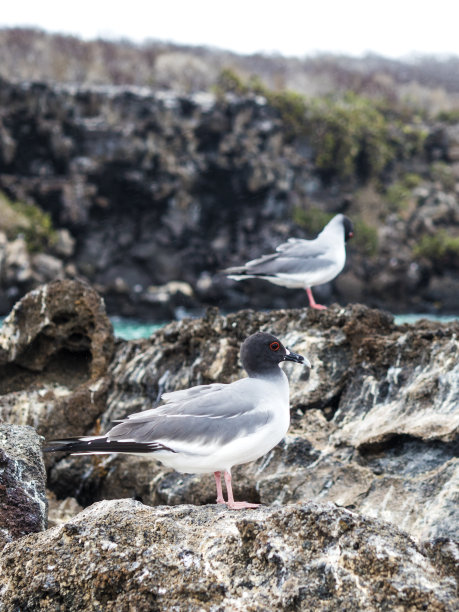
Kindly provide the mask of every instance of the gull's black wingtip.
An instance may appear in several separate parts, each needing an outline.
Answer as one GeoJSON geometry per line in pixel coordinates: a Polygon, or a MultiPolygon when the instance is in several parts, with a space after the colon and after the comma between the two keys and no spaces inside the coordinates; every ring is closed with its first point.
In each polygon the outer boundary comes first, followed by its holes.
{"type": "Polygon", "coordinates": [[[61,440],[52,440],[43,450],[43,452],[66,452],[78,454],[94,454],[129,453],[127,454],[151,453],[161,451],[166,451],[175,452],[174,450],[156,441],[146,442],[137,442],[130,440],[125,441],[119,440],[110,440],[104,437],[88,439],[72,438],[61,440]]]}
{"type": "Polygon", "coordinates": [[[47,443],[48,445],[42,449],[44,453],[45,452],[64,452],[71,451],[75,445],[83,443],[79,438],[67,438],[69,439],[56,440],[52,440],[47,443]]]}

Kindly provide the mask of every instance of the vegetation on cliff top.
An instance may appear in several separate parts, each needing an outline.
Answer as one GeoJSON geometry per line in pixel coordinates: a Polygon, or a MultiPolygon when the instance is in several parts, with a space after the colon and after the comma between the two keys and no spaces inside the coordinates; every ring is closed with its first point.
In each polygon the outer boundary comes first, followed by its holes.
{"type": "Polygon", "coordinates": [[[28,249],[31,253],[43,251],[55,244],[57,237],[49,214],[41,210],[38,206],[21,202],[13,202],[4,194],[0,191],[0,231],[4,232],[10,241],[21,235],[24,237],[28,249]]]}
{"type": "Polygon", "coordinates": [[[293,91],[273,91],[264,86],[258,78],[241,79],[238,74],[226,68],[220,75],[217,92],[230,92],[240,95],[261,95],[278,111],[284,125],[284,131],[286,139],[307,138],[313,151],[313,162],[320,177],[327,182],[336,178],[342,181],[358,179],[363,182],[380,177],[389,164],[399,160],[409,159],[421,153],[427,133],[416,113],[407,121],[404,110],[385,101],[372,99],[350,92],[337,96],[326,96],[307,98],[293,91]]]}
{"type": "Polygon", "coordinates": [[[293,90],[309,97],[351,91],[367,97],[406,102],[412,108],[422,108],[433,117],[443,112],[440,119],[450,120],[459,106],[459,57],[420,56],[406,61],[389,59],[374,55],[359,58],[329,54],[298,58],[259,54],[244,56],[218,49],[174,44],[151,40],[142,44],[135,44],[126,40],[94,40],[84,41],[74,36],[48,33],[32,28],[2,28],[0,32],[0,76],[11,81],[40,81],[79,84],[132,85],[147,86],[187,93],[211,88],[217,81],[220,71],[226,66],[243,75],[257,74],[265,86],[276,91],[293,90]]]}
{"type": "Polygon", "coordinates": [[[425,258],[432,262],[434,265],[443,266],[459,267],[459,236],[452,236],[445,229],[441,229],[432,235],[423,235],[418,243],[413,250],[415,257],[420,258],[425,258]]]}

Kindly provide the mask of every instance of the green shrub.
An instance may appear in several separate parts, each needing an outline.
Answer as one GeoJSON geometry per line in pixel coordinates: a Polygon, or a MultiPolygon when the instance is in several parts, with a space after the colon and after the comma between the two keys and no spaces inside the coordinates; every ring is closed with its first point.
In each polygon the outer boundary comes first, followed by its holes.
{"type": "Polygon", "coordinates": [[[311,207],[306,209],[299,207],[294,207],[292,217],[295,224],[308,230],[312,234],[318,234],[334,215],[327,213],[316,207],[311,207]]]}
{"type": "Polygon", "coordinates": [[[443,229],[432,235],[423,235],[418,244],[414,247],[413,252],[414,256],[418,258],[424,257],[434,263],[441,264],[459,265],[459,237],[454,237],[450,235],[443,229]]]}
{"type": "Polygon", "coordinates": [[[234,70],[231,68],[227,67],[222,69],[217,79],[217,83],[215,87],[215,92],[219,95],[230,92],[240,95],[244,95],[249,92],[249,88],[243,81],[240,75],[234,70]]]}
{"type": "Polygon", "coordinates": [[[358,219],[356,219],[354,223],[355,229],[354,236],[354,240],[359,250],[369,257],[373,257],[377,255],[379,246],[377,231],[374,227],[369,225],[358,219]]]}
{"type": "Polygon", "coordinates": [[[455,108],[450,110],[444,110],[438,113],[436,120],[444,122],[453,125],[459,123],[459,108],[455,108]]]}
{"type": "Polygon", "coordinates": [[[433,163],[430,167],[430,172],[432,180],[439,182],[441,184],[442,188],[448,191],[455,190],[456,180],[453,170],[450,165],[444,162],[439,161],[433,163]]]}
{"type": "Polygon", "coordinates": [[[41,252],[52,246],[57,241],[57,234],[53,227],[50,215],[42,210],[36,205],[19,202],[13,202],[0,192],[0,230],[4,231],[10,240],[14,239],[22,234],[26,242],[29,252],[41,252]]]}
{"type": "Polygon", "coordinates": [[[287,132],[285,136],[289,139],[305,134],[307,104],[305,98],[301,95],[295,92],[289,90],[281,92],[263,92],[269,104],[278,110],[287,132]]]}
{"type": "Polygon", "coordinates": [[[374,102],[350,93],[339,99],[327,97],[313,99],[308,107],[305,128],[315,152],[315,163],[320,173],[326,178],[337,176],[342,179],[357,178],[368,179],[379,175],[386,165],[395,156],[395,149],[390,137],[388,124],[383,115],[377,108],[374,102]]]}
{"type": "Polygon", "coordinates": [[[411,190],[405,186],[402,182],[395,182],[388,187],[386,191],[385,198],[388,204],[389,211],[394,212],[398,212],[408,207],[409,202],[411,195],[411,190]]]}
{"type": "Polygon", "coordinates": [[[425,141],[428,135],[428,131],[421,125],[411,124],[405,124],[401,121],[397,120],[393,123],[396,128],[396,132],[393,136],[397,152],[397,157],[400,159],[410,159],[415,156],[423,153],[425,141]]]}
{"type": "Polygon", "coordinates": [[[417,187],[421,184],[423,179],[422,178],[419,174],[413,173],[406,173],[401,179],[401,181],[406,188],[411,190],[416,188],[417,187]]]}

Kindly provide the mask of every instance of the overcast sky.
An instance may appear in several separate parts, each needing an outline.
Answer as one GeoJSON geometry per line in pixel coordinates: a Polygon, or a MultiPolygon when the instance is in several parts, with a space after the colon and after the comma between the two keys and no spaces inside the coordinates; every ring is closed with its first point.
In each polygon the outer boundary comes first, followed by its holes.
{"type": "Polygon", "coordinates": [[[101,37],[114,39],[126,38],[136,42],[152,39],[197,45],[215,46],[240,53],[271,52],[300,56],[326,51],[357,55],[372,52],[390,57],[399,57],[413,54],[436,54],[459,55],[459,0],[435,0],[428,2],[417,0],[294,0],[179,0],[131,0],[121,3],[114,0],[79,0],[71,2],[51,0],[1,0],[0,27],[27,26],[39,27],[48,31],[74,34],[86,39],[101,37]]]}

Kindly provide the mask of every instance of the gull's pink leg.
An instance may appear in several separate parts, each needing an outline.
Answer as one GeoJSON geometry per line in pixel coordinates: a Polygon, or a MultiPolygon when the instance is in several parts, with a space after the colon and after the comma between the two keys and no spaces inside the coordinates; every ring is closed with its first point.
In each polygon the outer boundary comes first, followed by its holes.
{"type": "Polygon", "coordinates": [[[231,481],[231,476],[230,472],[226,471],[225,470],[224,475],[228,496],[227,508],[236,510],[238,509],[255,508],[261,504],[254,504],[246,502],[235,502],[234,500],[231,481]]]}
{"type": "Polygon", "coordinates": [[[217,504],[225,504],[225,501],[223,495],[221,479],[221,472],[217,471],[218,472],[214,472],[215,482],[216,482],[217,494],[217,504]]]}
{"type": "Polygon", "coordinates": [[[327,309],[327,307],[316,303],[314,298],[312,292],[311,288],[307,287],[306,290],[309,300],[310,307],[314,309],[323,310],[327,309]]]}

